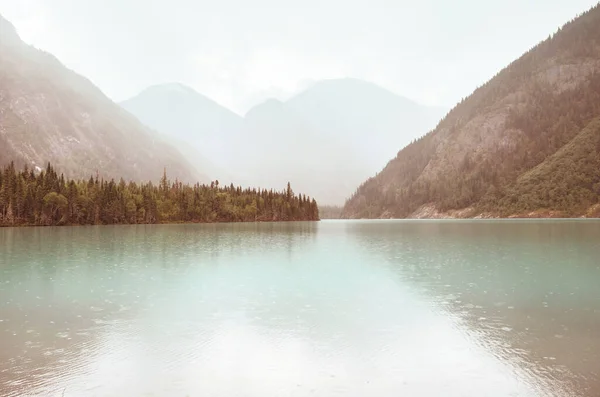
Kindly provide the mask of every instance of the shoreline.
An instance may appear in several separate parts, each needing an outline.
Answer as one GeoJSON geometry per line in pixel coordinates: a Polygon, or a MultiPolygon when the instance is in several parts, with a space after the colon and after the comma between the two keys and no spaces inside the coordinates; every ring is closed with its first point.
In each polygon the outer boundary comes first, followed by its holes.
{"type": "Polygon", "coordinates": [[[539,209],[531,211],[523,211],[504,216],[494,212],[481,210],[473,207],[444,211],[439,211],[433,204],[427,204],[422,206],[407,216],[402,218],[394,217],[390,211],[386,211],[377,217],[369,218],[362,218],[344,217],[340,219],[404,219],[408,220],[431,219],[488,219],[492,220],[529,219],[600,219],[600,204],[596,204],[586,209],[580,209],[579,211],[569,212],[559,210],[543,209],[539,209]]]}
{"type": "Polygon", "coordinates": [[[0,224],[0,229],[5,228],[26,228],[41,227],[45,228],[50,227],[78,227],[101,226],[126,226],[149,225],[179,225],[202,224],[236,224],[241,223],[245,224],[252,223],[279,223],[302,222],[318,222],[323,219],[312,220],[307,218],[303,220],[265,220],[243,221],[218,221],[210,222],[202,221],[174,222],[134,223],[119,223],[97,224],[71,224],[49,225],[27,224],[16,224],[14,225],[0,224]]]}

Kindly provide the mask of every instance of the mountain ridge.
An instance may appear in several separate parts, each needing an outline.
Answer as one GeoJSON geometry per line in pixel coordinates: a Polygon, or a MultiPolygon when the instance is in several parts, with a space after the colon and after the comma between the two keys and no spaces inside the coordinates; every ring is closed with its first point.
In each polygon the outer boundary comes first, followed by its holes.
{"type": "Polygon", "coordinates": [[[136,117],[147,126],[156,131],[168,142],[179,149],[194,166],[198,170],[212,180],[219,179],[239,184],[246,181],[239,179],[235,180],[230,171],[234,160],[228,146],[228,142],[239,139],[243,131],[243,118],[210,98],[181,83],[166,83],[153,85],[143,90],[138,94],[120,103],[125,110],[136,117]]]}
{"type": "Polygon", "coordinates": [[[4,18],[0,16],[0,31],[3,35],[0,46],[0,140],[4,143],[0,149],[0,163],[12,161],[21,166],[44,168],[49,161],[71,177],[87,177],[99,171],[104,178],[124,178],[137,181],[154,179],[164,167],[169,168],[174,176],[190,182],[196,180],[197,172],[175,149],[164,143],[133,116],[114,103],[86,78],[67,68],[53,55],[30,46],[21,41],[14,26],[4,18]]]}
{"type": "Polygon", "coordinates": [[[534,202],[524,205],[502,201],[520,175],[544,162],[572,139],[600,114],[600,79],[597,71],[600,67],[600,6],[596,5],[563,27],[504,68],[492,78],[455,106],[433,131],[402,149],[377,175],[366,180],[347,201],[342,215],[347,218],[420,217],[425,207],[434,218],[453,211],[466,211],[458,216],[514,216],[539,210],[534,202]]]}

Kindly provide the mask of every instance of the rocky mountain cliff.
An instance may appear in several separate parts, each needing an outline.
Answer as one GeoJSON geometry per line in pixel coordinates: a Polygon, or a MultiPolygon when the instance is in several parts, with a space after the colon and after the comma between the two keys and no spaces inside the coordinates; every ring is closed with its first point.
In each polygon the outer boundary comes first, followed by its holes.
{"type": "Polygon", "coordinates": [[[22,42],[12,24],[0,16],[0,164],[14,161],[16,165],[43,168],[49,162],[70,177],[88,177],[97,173],[104,178],[124,178],[128,180],[158,180],[166,166],[171,177],[190,182],[198,178],[197,172],[176,149],[162,141],[158,135],[140,123],[137,119],[110,100],[87,79],[66,68],[52,55],[29,46],[22,42]]]}
{"type": "Polygon", "coordinates": [[[349,218],[363,218],[473,216],[591,216],[597,213],[600,191],[600,171],[594,167],[600,156],[598,119],[600,115],[600,6],[595,6],[572,21],[508,66],[452,109],[433,131],[402,149],[380,173],[364,182],[346,203],[342,216],[349,218]]]}

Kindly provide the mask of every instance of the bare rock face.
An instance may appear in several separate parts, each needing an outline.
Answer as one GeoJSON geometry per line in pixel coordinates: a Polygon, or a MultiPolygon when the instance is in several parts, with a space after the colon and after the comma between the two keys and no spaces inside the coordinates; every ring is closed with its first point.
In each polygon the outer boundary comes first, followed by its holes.
{"type": "Polygon", "coordinates": [[[134,117],[115,104],[88,80],[65,67],[54,56],[27,45],[21,41],[12,24],[0,16],[0,163],[14,162],[18,165],[43,168],[50,161],[56,169],[70,177],[88,177],[98,172],[101,177],[140,181],[158,180],[165,166],[172,178],[191,182],[196,180],[197,172],[181,155],[177,150],[161,141],[154,132],[144,126],[134,117]]]}

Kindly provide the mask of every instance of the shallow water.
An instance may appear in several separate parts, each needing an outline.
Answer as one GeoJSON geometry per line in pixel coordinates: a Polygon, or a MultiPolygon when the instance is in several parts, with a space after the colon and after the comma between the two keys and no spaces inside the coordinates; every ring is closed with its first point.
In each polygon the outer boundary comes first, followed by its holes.
{"type": "Polygon", "coordinates": [[[309,223],[126,226],[0,229],[0,395],[81,396],[515,396],[599,396],[600,385],[600,221],[327,221],[309,223]]]}

